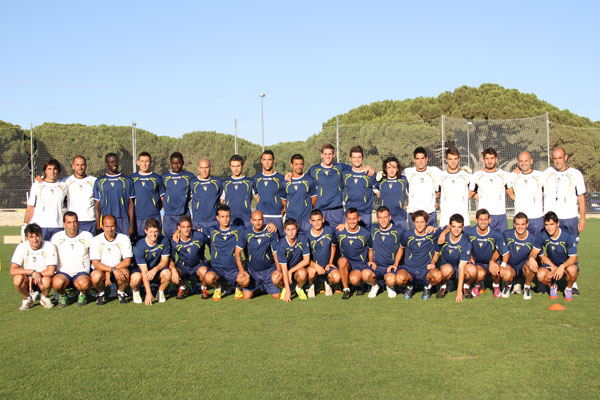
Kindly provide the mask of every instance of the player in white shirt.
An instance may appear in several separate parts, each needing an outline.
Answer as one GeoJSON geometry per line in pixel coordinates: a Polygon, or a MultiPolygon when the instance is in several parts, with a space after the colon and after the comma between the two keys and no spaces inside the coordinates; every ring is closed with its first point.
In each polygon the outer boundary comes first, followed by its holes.
{"type": "Polygon", "coordinates": [[[455,214],[459,214],[463,217],[465,226],[470,226],[468,209],[469,195],[469,184],[471,179],[471,175],[460,167],[460,157],[458,149],[453,146],[447,149],[445,153],[447,169],[440,174],[438,186],[440,193],[440,226],[445,226],[449,224],[450,217],[455,214]]]}
{"type": "Polygon", "coordinates": [[[95,201],[93,199],[93,189],[96,178],[86,174],[87,163],[85,157],[78,155],[73,158],[72,166],[74,174],[66,178],[64,182],[67,187],[67,210],[77,213],[79,227],[79,231],[87,231],[95,235],[96,229],[95,201]]]}
{"type": "Polygon", "coordinates": [[[24,219],[24,224],[35,223],[42,228],[42,240],[50,240],[53,234],[62,230],[62,210],[65,200],[67,192],[66,184],[62,182],[58,182],[58,176],[61,171],[61,167],[58,161],[54,159],[49,159],[44,166],[44,178],[41,182],[35,181],[32,185],[27,203],[27,207],[24,219]]]}
{"type": "Polygon", "coordinates": [[[87,304],[87,292],[91,286],[89,248],[94,235],[87,231],[79,231],[78,215],[72,211],[67,211],[63,217],[63,222],[64,230],[54,234],[51,241],[56,247],[58,254],[58,260],[57,271],[52,280],[52,287],[59,296],[58,301],[59,308],[65,308],[67,305],[67,298],[65,291],[70,285],[79,291],[77,306],[82,306],[87,304]]]}
{"type": "Polygon", "coordinates": [[[491,221],[489,225],[498,231],[503,232],[508,229],[508,224],[505,201],[506,190],[511,187],[510,175],[497,167],[498,156],[495,149],[490,147],[484,150],[482,153],[484,164],[484,169],[473,173],[469,189],[471,197],[475,197],[478,201],[478,205],[477,209],[486,209],[490,214],[491,221]]]}
{"type": "Polygon", "coordinates": [[[427,224],[437,228],[436,196],[436,192],[438,185],[438,180],[441,174],[441,170],[436,167],[427,165],[428,161],[428,157],[426,149],[422,147],[417,147],[413,153],[415,167],[405,168],[404,173],[408,181],[408,203],[407,210],[409,213],[408,217],[409,229],[414,228],[412,214],[418,210],[424,210],[429,216],[427,224]]]}
{"type": "Polygon", "coordinates": [[[48,296],[51,288],[51,281],[54,274],[57,263],[57,255],[55,246],[50,242],[42,240],[42,228],[36,224],[28,224],[25,228],[25,233],[26,241],[18,245],[12,257],[10,272],[13,277],[13,283],[18,292],[23,296],[23,301],[20,310],[27,310],[33,306],[35,299],[30,293],[37,291],[41,291],[41,295],[40,304],[47,309],[52,308],[53,304],[48,296]]]}
{"type": "Polygon", "coordinates": [[[537,236],[544,230],[543,213],[543,207],[544,175],[539,171],[532,169],[533,161],[529,152],[524,151],[519,154],[518,158],[519,172],[510,174],[510,181],[512,187],[508,189],[507,193],[513,201],[514,199],[515,215],[521,212],[527,215],[529,223],[527,230],[537,236]]]}
{"type": "Polygon", "coordinates": [[[127,303],[127,296],[125,290],[129,282],[129,272],[128,268],[131,264],[133,255],[131,243],[128,236],[116,232],[116,220],[111,214],[103,216],[102,225],[103,232],[93,238],[90,247],[90,259],[94,269],[91,274],[92,285],[98,292],[96,303],[99,305],[105,305],[105,285],[110,287],[112,278],[117,284],[118,288],[117,295],[120,303],[127,303]]]}

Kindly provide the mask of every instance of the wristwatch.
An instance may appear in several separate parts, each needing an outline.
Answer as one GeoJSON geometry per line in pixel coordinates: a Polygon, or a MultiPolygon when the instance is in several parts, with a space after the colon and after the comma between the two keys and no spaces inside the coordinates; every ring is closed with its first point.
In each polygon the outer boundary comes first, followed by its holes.
{"type": "Polygon", "coordinates": [[[115,267],[113,267],[115,266],[111,267],[111,272],[112,274],[115,270],[115,267]]]}

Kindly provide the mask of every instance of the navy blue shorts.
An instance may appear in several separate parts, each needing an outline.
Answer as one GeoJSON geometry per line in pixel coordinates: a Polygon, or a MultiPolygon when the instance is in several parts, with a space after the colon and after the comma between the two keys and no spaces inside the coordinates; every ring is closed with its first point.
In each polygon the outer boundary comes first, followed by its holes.
{"type": "Polygon", "coordinates": [[[60,271],[55,274],[57,275],[61,275],[68,279],[68,287],[74,287],[74,283],[79,277],[84,276],[90,277],[90,274],[87,272],[80,272],[73,276],[70,275],[66,273],[60,271]]]}
{"type": "Polygon", "coordinates": [[[120,233],[128,236],[129,225],[129,219],[128,217],[126,218],[115,218],[116,220],[116,229],[117,233],[120,233]]]}
{"type": "MultiPolygon", "coordinates": [[[[267,293],[272,295],[280,293],[281,289],[272,283],[272,273],[278,269],[274,266],[266,270],[255,271],[249,268],[248,272],[250,276],[250,284],[242,290],[250,291],[254,292],[262,286],[267,293]]],[[[237,278],[237,272],[236,275],[237,278]]]]}
{"type": "Polygon", "coordinates": [[[371,229],[372,219],[372,212],[368,211],[370,212],[363,213],[359,213],[360,220],[359,224],[365,227],[365,228],[369,230],[371,229]]]}
{"type": "Polygon", "coordinates": [[[193,230],[202,230],[212,226],[218,226],[218,222],[215,218],[215,220],[209,221],[193,221],[192,226],[193,230]]]}
{"type": "Polygon", "coordinates": [[[372,270],[367,264],[367,263],[360,261],[361,262],[353,261],[352,261],[348,259],[348,261],[350,265],[350,270],[352,271],[356,270],[361,271],[365,269],[370,269],[372,272],[372,270]]]}
{"type": "Polygon", "coordinates": [[[56,233],[61,231],[65,229],[62,228],[42,228],[42,240],[49,241],[51,240],[52,236],[56,233]]]}
{"type": "MultiPolygon", "coordinates": [[[[529,219],[529,225],[527,229],[528,231],[534,235],[538,236],[541,232],[543,232],[545,228],[544,227],[543,217],[539,217],[541,218],[535,218],[529,219]]],[[[561,225],[562,227],[562,223],[561,221],[561,225]]]]}
{"type": "Polygon", "coordinates": [[[182,278],[188,278],[188,279],[192,277],[197,276],[197,272],[200,267],[203,266],[207,266],[201,263],[197,265],[192,267],[188,267],[184,266],[176,265],[177,270],[179,271],[181,279],[182,278]]]}
{"type": "Polygon", "coordinates": [[[489,226],[500,232],[504,232],[504,231],[508,230],[508,222],[506,214],[503,214],[499,215],[490,215],[490,221],[489,226]]]}
{"type": "Polygon", "coordinates": [[[575,217],[574,218],[564,219],[560,219],[559,223],[561,228],[565,229],[568,232],[577,237],[579,237],[578,226],[578,219],[579,218],[575,217]]]}
{"type": "MultiPolygon", "coordinates": [[[[551,269],[550,265],[546,264],[544,264],[539,267],[541,268],[545,268],[549,270],[551,269]]],[[[580,271],[579,266],[577,262],[575,265],[577,268],[578,273],[580,271]]],[[[564,279],[564,276],[563,277],[564,279]]]]}
{"type": "Polygon", "coordinates": [[[377,279],[383,279],[387,273],[387,267],[381,266],[377,266],[376,270],[373,271],[373,269],[369,267],[369,269],[375,273],[376,280],[377,279]]]}
{"type": "Polygon", "coordinates": [[[212,266],[209,270],[217,274],[219,280],[225,280],[231,286],[237,286],[236,281],[239,271],[237,267],[228,269],[219,267],[212,266]]]}
{"type": "Polygon", "coordinates": [[[79,231],[86,231],[91,233],[95,236],[97,232],[96,227],[96,222],[94,221],[80,221],[79,224],[79,231]]]}
{"type": "MultiPolygon", "coordinates": [[[[434,211],[430,214],[429,213],[429,218],[427,224],[428,226],[437,227],[437,213],[438,212],[434,211]]],[[[408,225],[409,229],[413,229],[414,227],[414,223],[412,217],[412,213],[408,213],[408,225]]]]}
{"type": "Polygon", "coordinates": [[[161,230],[161,220],[160,215],[158,216],[152,217],[145,219],[136,219],[136,223],[137,235],[138,239],[146,236],[145,231],[145,225],[148,219],[153,218],[157,220],[159,224],[159,233],[161,230]]]}
{"type": "Polygon", "coordinates": [[[408,272],[412,277],[412,283],[415,284],[425,285],[428,283],[426,278],[429,271],[426,267],[419,268],[405,265],[401,265],[398,270],[404,270],[408,272]]]}
{"type": "Polygon", "coordinates": [[[277,232],[279,236],[279,238],[285,237],[285,233],[283,227],[283,218],[281,217],[264,217],[264,220],[265,224],[272,223],[277,227],[277,232]]]}
{"type": "Polygon", "coordinates": [[[339,269],[336,267],[332,267],[328,270],[326,270],[326,276],[330,276],[328,275],[333,271],[339,269]]]}
{"type": "Polygon", "coordinates": [[[163,228],[163,232],[166,237],[171,238],[176,230],[178,229],[178,224],[179,218],[182,216],[178,215],[164,215],[163,218],[162,224],[163,228]]]}
{"type": "Polygon", "coordinates": [[[339,225],[344,223],[345,213],[342,207],[334,209],[328,210],[322,210],[323,216],[325,220],[325,224],[331,226],[335,228],[339,225]]]}
{"type": "Polygon", "coordinates": [[[523,267],[527,260],[526,260],[514,265],[509,262],[508,264],[513,268],[516,274],[516,275],[514,276],[519,277],[523,276],[523,267]]]}

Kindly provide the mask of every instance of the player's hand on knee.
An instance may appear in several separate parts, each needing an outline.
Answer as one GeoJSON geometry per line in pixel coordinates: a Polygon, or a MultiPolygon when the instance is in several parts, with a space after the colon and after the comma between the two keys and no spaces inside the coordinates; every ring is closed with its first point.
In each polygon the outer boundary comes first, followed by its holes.
{"type": "Polygon", "coordinates": [[[394,265],[391,265],[388,267],[386,272],[391,273],[395,273],[398,267],[394,265]]]}
{"type": "Polygon", "coordinates": [[[374,272],[377,268],[377,267],[376,263],[375,263],[371,261],[370,260],[367,264],[368,264],[368,267],[369,265],[374,272]]]}

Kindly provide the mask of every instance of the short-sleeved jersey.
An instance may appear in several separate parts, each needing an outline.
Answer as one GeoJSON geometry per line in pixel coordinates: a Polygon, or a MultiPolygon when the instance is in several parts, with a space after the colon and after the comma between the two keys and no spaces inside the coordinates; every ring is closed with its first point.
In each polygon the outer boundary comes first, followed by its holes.
{"type": "Polygon", "coordinates": [[[77,213],[79,223],[80,222],[84,222],[95,221],[94,192],[94,186],[96,178],[88,175],[82,179],[77,178],[73,175],[70,175],[64,182],[67,186],[67,210],[77,213]]]}
{"type": "Polygon", "coordinates": [[[117,218],[128,218],[128,209],[130,199],[135,198],[133,182],[131,178],[122,174],[110,175],[105,174],[95,181],[93,198],[99,202],[102,216],[108,215],[112,215],[117,218]]]}
{"type": "Polygon", "coordinates": [[[440,253],[442,266],[444,264],[449,264],[458,269],[460,262],[469,262],[471,255],[471,243],[467,235],[463,233],[456,242],[452,241],[450,233],[447,233],[445,242],[441,245],[438,245],[438,252],[440,253]]]}
{"type": "Polygon", "coordinates": [[[584,179],[582,173],[578,170],[570,167],[563,171],[558,171],[554,168],[548,168],[544,173],[546,185],[545,185],[544,208],[545,212],[554,211],[560,219],[568,219],[578,217],[578,209],[577,196],[585,194],[586,190],[584,179]]]}
{"type": "Polygon", "coordinates": [[[298,233],[297,239],[293,245],[289,243],[287,237],[283,237],[279,242],[277,248],[277,259],[280,264],[286,264],[289,271],[292,268],[302,261],[304,256],[310,255],[310,251],[306,236],[302,233],[298,233]]]}
{"type": "Polygon", "coordinates": [[[373,190],[377,193],[379,193],[379,198],[381,206],[385,206],[388,208],[393,219],[404,218],[406,217],[406,212],[404,209],[406,202],[406,194],[408,186],[408,182],[406,177],[403,174],[400,179],[382,178],[379,182],[372,178],[373,190]]]}
{"type": "Polygon", "coordinates": [[[404,231],[400,226],[389,226],[386,230],[382,229],[378,223],[372,225],[371,231],[373,255],[373,260],[377,266],[384,267],[388,267],[394,264],[396,254],[400,246],[402,235],[404,231]]]}
{"type": "Polygon", "coordinates": [[[527,231],[526,232],[526,239],[520,239],[517,237],[515,229],[511,229],[503,232],[503,236],[507,248],[510,253],[510,256],[508,264],[512,266],[521,264],[529,259],[529,255],[534,248],[541,250],[538,237],[527,231]]]}
{"type": "Polygon", "coordinates": [[[441,232],[441,229],[422,235],[417,234],[414,228],[408,230],[403,233],[400,244],[403,249],[404,247],[404,265],[415,268],[425,268],[430,263],[437,248],[437,241],[441,232]]]}
{"type": "Polygon", "coordinates": [[[161,176],[153,172],[145,174],[138,171],[131,175],[131,178],[133,182],[136,199],[135,200],[135,215],[137,219],[160,218],[160,198],[164,195],[165,191],[161,176]]]}
{"type": "Polygon", "coordinates": [[[435,211],[436,193],[438,185],[438,179],[441,173],[439,168],[432,166],[427,166],[424,171],[417,171],[416,167],[405,168],[404,173],[408,182],[408,204],[407,209],[409,213],[413,213],[418,210],[422,210],[428,213],[435,211]]]}
{"type": "Polygon", "coordinates": [[[198,231],[192,231],[192,235],[189,240],[185,241],[180,238],[179,242],[174,242],[171,238],[170,242],[171,258],[177,267],[193,268],[197,266],[198,264],[206,262],[204,254],[205,254],[205,246],[208,241],[206,235],[198,231]]]}
{"type": "Polygon", "coordinates": [[[52,236],[51,241],[56,247],[58,254],[57,272],[62,272],[67,274],[73,276],[81,272],[90,272],[90,264],[89,249],[94,236],[88,231],[81,231],[74,237],[69,237],[65,231],[61,231],[56,233],[52,236]]]}
{"type": "Polygon", "coordinates": [[[360,225],[359,228],[356,232],[349,232],[346,228],[341,231],[335,231],[335,239],[340,250],[340,254],[351,262],[360,262],[364,263],[368,262],[368,250],[372,248],[372,240],[370,231],[360,225]]]}
{"type": "Polygon", "coordinates": [[[342,202],[343,180],[342,178],[343,172],[350,168],[347,164],[341,163],[333,163],[331,167],[326,167],[321,164],[313,165],[309,170],[309,175],[316,181],[317,187],[317,201],[315,207],[321,210],[328,210],[342,207],[342,202]]]}
{"type": "Polygon", "coordinates": [[[165,237],[159,236],[153,246],[148,243],[146,237],[139,239],[134,248],[135,265],[146,265],[149,270],[157,266],[160,262],[162,257],[166,256],[169,257],[171,252],[170,240],[165,237]]]}
{"type": "Polygon", "coordinates": [[[466,227],[463,232],[468,236],[471,243],[472,250],[472,256],[475,262],[487,264],[489,263],[495,250],[497,250],[501,256],[505,255],[508,251],[505,243],[504,238],[500,232],[488,226],[487,232],[483,235],[479,233],[477,226],[473,226],[471,227],[466,227]]]}
{"type": "Polygon", "coordinates": [[[278,241],[278,236],[277,232],[269,233],[266,227],[258,233],[252,226],[244,229],[238,240],[236,246],[242,249],[246,248],[248,252],[247,267],[254,271],[259,271],[271,268],[274,264],[274,252],[276,252],[278,241]]]}
{"type": "Polygon", "coordinates": [[[125,259],[133,257],[132,247],[128,236],[118,233],[113,241],[107,240],[104,233],[101,233],[92,239],[90,247],[90,261],[98,260],[103,264],[110,267],[115,266],[125,259]]]}
{"type": "Polygon", "coordinates": [[[197,222],[216,221],[216,211],[220,203],[220,199],[222,194],[222,180],[217,177],[211,177],[208,179],[202,179],[198,178],[193,180],[191,184],[192,214],[193,222],[197,222]]]}
{"type": "Polygon", "coordinates": [[[493,172],[489,172],[482,170],[477,171],[473,174],[469,189],[473,191],[477,192],[479,200],[478,203],[478,209],[486,208],[491,215],[499,215],[506,214],[505,197],[505,190],[512,186],[510,175],[499,168],[493,172]]]}
{"type": "Polygon", "coordinates": [[[230,207],[231,211],[231,220],[240,219],[245,222],[250,220],[252,211],[251,209],[252,195],[253,179],[243,176],[239,178],[230,177],[224,180],[223,185],[223,192],[221,197],[224,203],[230,207]]]}
{"type": "Polygon", "coordinates": [[[514,205],[515,209],[515,214],[521,212],[525,213],[528,217],[530,219],[543,217],[543,205],[544,175],[539,171],[533,170],[528,174],[519,173],[521,174],[511,173],[510,175],[511,183],[515,197],[514,205]]]}
{"type": "Polygon", "coordinates": [[[310,247],[311,259],[322,267],[325,267],[329,262],[331,254],[331,244],[337,245],[336,239],[333,227],[327,226],[323,226],[323,229],[319,235],[314,235],[312,229],[307,232],[306,236],[310,247]]]}
{"type": "Polygon", "coordinates": [[[17,246],[10,262],[16,264],[25,269],[31,269],[40,272],[44,271],[48,266],[57,265],[58,261],[56,249],[55,245],[48,241],[43,241],[39,250],[33,250],[27,241],[25,241],[17,246]]]}
{"type": "Polygon", "coordinates": [[[343,194],[346,209],[353,207],[357,209],[361,213],[367,213],[372,211],[373,203],[373,183],[365,171],[357,172],[351,169],[348,169],[343,173],[344,195],[343,194]]]}
{"type": "Polygon", "coordinates": [[[285,184],[286,200],[286,219],[294,219],[297,221],[309,219],[312,208],[312,197],[317,195],[316,181],[308,174],[303,174],[301,177],[293,178],[285,184]]]}
{"type": "Polygon", "coordinates": [[[284,175],[274,172],[268,175],[263,172],[256,174],[253,178],[253,193],[258,195],[259,199],[257,205],[257,209],[263,212],[264,217],[280,217],[282,214],[282,202],[281,200],[286,198],[284,175]]]}
{"type": "Polygon", "coordinates": [[[234,252],[241,235],[242,235],[242,228],[240,227],[231,226],[227,229],[223,229],[219,226],[211,226],[203,229],[210,243],[211,257],[211,266],[226,269],[237,269],[237,264],[235,260],[234,252]]]}
{"type": "Polygon", "coordinates": [[[464,217],[465,225],[469,226],[469,214],[468,210],[469,198],[469,187],[471,176],[465,171],[461,170],[455,173],[451,173],[446,170],[440,173],[438,181],[438,188],[440,192],[440,226],[444,226],[448,224],[451,216],[455,214],[459,214],[464,217]]]}
{"type": "Polygon", "coordinates": [[[170,216],[178,216],[188,214],[188,203],[190,196],[191,183],[195,178],[194,174],[188,171],[183,170],[179,173],[175,173],[171,171],[163,174],[162,178],[165,191],[163,198],[163,204],[164,214],[170,216]]]}
{"type": "Polygon", "coordinates": [[[559,236],[555,239],[550,237],[545,230],[539,237],[539,244],[548,258],[558,267],[565,262],[571,256],[577,256],[577,250],[578,242],[577,237],[563,229],[560,229],[559,236]]]}
{"type": "Polygon", "coordinates": [[[65,199],[67,195],[67,185],[63,182],[49,182],[44,181],[40,182],[34,182],[31,187],[28,200],[26,205],[34,207],[34,211],[30,223],[35,223],[44,228],[58,228],[62,227],[62,210],[65,199]]]}

